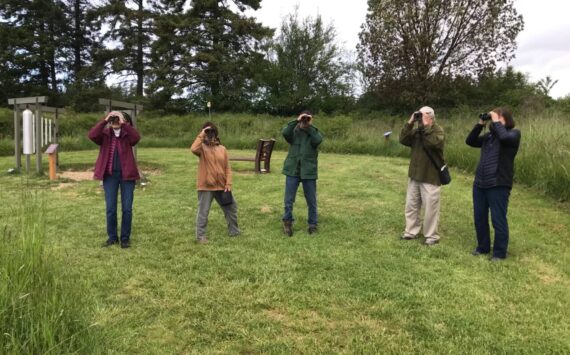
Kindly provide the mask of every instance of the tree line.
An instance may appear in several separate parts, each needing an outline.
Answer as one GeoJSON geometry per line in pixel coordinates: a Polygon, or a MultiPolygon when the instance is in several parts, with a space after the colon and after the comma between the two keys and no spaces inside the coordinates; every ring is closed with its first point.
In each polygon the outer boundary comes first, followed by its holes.
{"type": "Polygon", "coordinates": [[[547,104],[549,91],[555,83],[551,78],[532,84],[525,75],[503,65],[513,58],[518,35],[525,25],[510,0],[369,0],[367,16],[361,28],[359,44],[352,55],[338,44],[334,26],[324,23],[320,16],[312,17],[295,12],[284,17],[278,30],[262,25],[251,14],[261,7],[260,0],[0,0],[0,105],[6,105],[8,97],[48,95],[52,105],[73,107],[77,111],[95,110],[96,97],[112,97],[144,103],[150,109],[176,113],[204,110],[208,100],[218,112],[259,112],[286,115],[308,108],[329,113],[362,110],[403,111],[426,102],[439,107],[478,106],[496,102],[514,106],[547,104]]]}

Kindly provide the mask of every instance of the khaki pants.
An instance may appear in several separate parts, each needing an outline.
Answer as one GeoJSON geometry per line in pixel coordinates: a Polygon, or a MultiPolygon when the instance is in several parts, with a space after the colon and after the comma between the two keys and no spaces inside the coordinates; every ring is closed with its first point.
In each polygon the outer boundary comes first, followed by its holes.
{"type": "Polygon", "coordinates": [[[440,204],[440,198],[441,186],[434,185],[427,183],[418,182],[410,178],[408,185],[405,212],[406,224],[404,237],[413,238],[417,237],[420,232],[421,226],[420,213],[423,205],[425,211],[424,216],[423,229],[423,233],[426,239],[439,240],[438,227],[440,204]]]}

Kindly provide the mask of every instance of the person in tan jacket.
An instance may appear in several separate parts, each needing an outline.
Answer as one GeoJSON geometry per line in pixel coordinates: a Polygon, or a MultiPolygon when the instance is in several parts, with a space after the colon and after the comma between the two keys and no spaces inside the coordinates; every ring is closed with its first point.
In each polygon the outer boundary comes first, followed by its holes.
{"type": "Polygon", "coordinates": [[[215,199],[223,210],[227,223],[230,236],[234,237],[240,234],[237,218],[237,204],[231,193],[232,187],[232,174],[227,152],[226,148],[222,145],[218,136],[218,128],[211,122],[206,122],[191,146],[192,153],[199,157],[199,162],[197,178],[198,202],[198,209],[196,221],[196,238],[199,243],[207,243],[207,227],[209,211],[213,200],[215,199]]]}

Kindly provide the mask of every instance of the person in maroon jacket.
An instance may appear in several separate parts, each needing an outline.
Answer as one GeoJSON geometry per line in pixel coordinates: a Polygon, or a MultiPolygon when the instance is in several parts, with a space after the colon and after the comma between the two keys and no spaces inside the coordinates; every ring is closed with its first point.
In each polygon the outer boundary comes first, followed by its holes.
{"type": "Polygon", "coordinates": [[[105,193],[107,230],[108,238],[102,247],[107,247],[118,243],[117,222],[117,202],[119,187],[121,192],[121,199],[122,215],[120,240],[121,248],[128,248],[130,244],[130,239],[132,220],[132,208],[135,183],[140,177],[132,149],[140,140],[140,134],[132,125],[130,117],[125,113],[112,111],[103,120],[99,122],[89,131],[88,138],[101,147],[94,169],[94,179],[102,180],[105,193]]]}

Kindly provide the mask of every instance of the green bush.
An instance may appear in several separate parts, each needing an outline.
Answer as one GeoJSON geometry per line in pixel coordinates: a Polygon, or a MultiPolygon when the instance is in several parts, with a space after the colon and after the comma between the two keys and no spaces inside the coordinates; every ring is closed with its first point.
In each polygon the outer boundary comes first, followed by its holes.
{"type": "Polygon", "coordinates": [[[8,156],[14,154],[14,143],[12,139],[0,139],[0,156],[8,156]]]}

